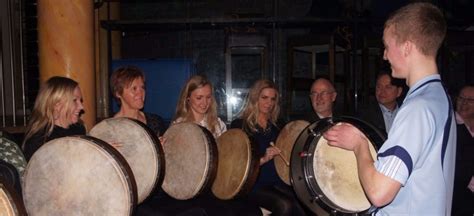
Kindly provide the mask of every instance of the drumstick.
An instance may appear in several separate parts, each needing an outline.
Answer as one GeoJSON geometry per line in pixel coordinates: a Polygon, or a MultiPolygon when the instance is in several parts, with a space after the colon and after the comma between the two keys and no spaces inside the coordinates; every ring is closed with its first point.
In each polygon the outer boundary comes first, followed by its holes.
{"type": "MultiPolygon", "coordinates": [[[[281,152],[278,153],[278,154],[284,162],[286,166],[290,166],[290,164],[289,163],[281,152]]],[[[270,144],[273,148],[274,147],[278,149],[279,148],[275,146],[273,142],[270,142],[270,144]]]]}

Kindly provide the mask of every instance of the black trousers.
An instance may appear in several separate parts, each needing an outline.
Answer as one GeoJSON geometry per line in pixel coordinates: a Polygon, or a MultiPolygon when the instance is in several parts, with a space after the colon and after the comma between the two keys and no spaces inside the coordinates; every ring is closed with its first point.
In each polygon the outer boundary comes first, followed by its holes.
{"type": "Polygon", "coordinates": [[[302,206],[296,197],[291,187],[284,185],[275,185],[271,186],[263,186],[253,192],[249,196],[249,200],[254,203],[272,212],[272,215],[279,216],[302,216],[306,215],[305,209],[302,206]]]}
{"type": "Polygon", "coordinates": [[[200,195],[198,197],[188,200],[176,200],[161,192],[159,195],[156,195],[148,199],[137,207],[134,215],[139,216],[146,216],[150,215],[163,216],[261,216],[262,214],[258,205],[251,203],[248,199],[244,198],[229,200],[221,200],[208,193],[200,195]]]}

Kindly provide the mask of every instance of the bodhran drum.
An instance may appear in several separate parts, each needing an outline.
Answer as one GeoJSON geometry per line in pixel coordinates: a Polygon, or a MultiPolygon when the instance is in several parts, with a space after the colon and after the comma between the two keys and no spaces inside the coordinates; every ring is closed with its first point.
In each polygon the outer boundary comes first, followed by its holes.
{"type": "Polygon", "coordinates": [[[175,124],[168,128],[164,135],[166,141],[163,146],[166,162],[165,175],[162,188],[167,194],[176,199],[181,200],[187,200],[195,197],[205,191],[209,190],[216,175],[218,159],[217,147],[214,139],[211,133],[205,128],[193,123],[184,122],[175,124]]]}
{"type": "Polygon", "coordinates": [[[26,211],[22,201],[16,191],[11,186],[7,184],[0,178],[0,215],[5,216],[21,216],[26,215],[26,211]]]}
{"type": "Polygon", "coordinates": [[[219,158],[216,177],[212,186],[212,191],[214,195],[220,199],[227,200],[239,197],[247,194],[251,189],[255,183],[259,172],[259,160],[257,147],[250,141],[246,133],[240,129],[230,129],[217,138],[218,159],[219,158]]]}
{"type": "Polygon", "coordinates": [[[285,125],[278,135],[275,146],[281,150],[281,155],[274,158],[275,167],[278,175],[286,184],[291,185],[290,178],[290,165],[286,163],[290,161],[290,159],[292,150],[295,143],[297,139],[301,133],[310,123],[306,121],[302,120],[295,120],[297,121],[292,121],[285,125]]]}
{"type": "Polygon", "coordinates": [[[122,155],[110,145],[101,140],[86,136],[73,136],[55,139],[46,143],[39,149],[35,153],[30,160],[24,173],[23,190],[23,199],[28,215],[127,215],[132,215],[137,198],[136,184],[131,170],[122,155]]]}
{"type": "Polygon", "coordinates": [[[326,215],[330,214],[335,215],[344,214],[367,213],[371,205],[366,196],[360,183],[357,171],[357,165],[354,153],[340,148],[329,146],[326,139],[321,135],[335,124],[342,123],[348,123],[353,125],[359,129],[368,139],[370,144],[369,147],[373,158],[376,159],[376,151],[375,146],[383,143],[386,138],[384,134],[374,127],[367,123],[352,117],[341,117],[339,118],[326,118],[316,122],[307,127],[301,134],[297,140],[293,149],[291,159],[291,178],[295,192],[300,200],[314,212],[319,215],[326,215]]]}
{"type": "Polygon", "coordinates": [[[89,134],[94,137],[98,138],[105,141],[110,144],[112,143],[120,145],[116,149],[123,155],[132,170],[137,184],[138,199],[138,203],[140,203],[147,198],[157,185],[161,185],[164,174],[164,154],[161,146],[156,136],[146,125],[139,121],[123,117],[119,118],[113,118],[105,119],[93,127],[89,134]]]}

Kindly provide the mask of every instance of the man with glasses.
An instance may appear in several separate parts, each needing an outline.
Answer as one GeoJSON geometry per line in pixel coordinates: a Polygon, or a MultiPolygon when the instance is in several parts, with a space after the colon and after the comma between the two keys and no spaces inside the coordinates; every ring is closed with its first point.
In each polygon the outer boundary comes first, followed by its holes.
{"type": "Polygon", "coordinates": [[[337,93],[332,83],[327,79],[323,78],[319,78],[314,81],[311,87],[310,92],[310,98],[312,107],[314,112],[307,115],[305,119],[311,122],[315,122],[316,121],[324,118],[333,116],[333,111],[334,103],[336,99],[337,93]]]}
{"type": "Polygon", "coordinates": [[[456,110],[457,134],[457,139],[456,162],[453,199],[452,215],[474,215],[474,206],[472,205],[474,202],[474,85],[468,85],[463,87],[456,99],[456,110]]]}

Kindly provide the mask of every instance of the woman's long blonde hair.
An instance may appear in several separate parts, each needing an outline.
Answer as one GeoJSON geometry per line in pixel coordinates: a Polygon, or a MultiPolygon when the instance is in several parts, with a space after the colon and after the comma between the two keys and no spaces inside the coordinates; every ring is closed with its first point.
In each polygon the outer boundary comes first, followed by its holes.
{"type": "Polygon", "coordinates": [[[215,100],[213,87],[211,82],[209,82],[205,76],[201,75],[193,75],[191,78],[190,77],[181,91],[175,114],[173,121],[180,119],[184,122],[195,122],[196,120],[191,110],[190,104],[188,103],[188,99],[193,91],[199,88],[203,87],[207,85],[211,87],[211,103],[205,117],[208,127],[207,129],[211,131],[214,134],[218,126],[217,113],[217,105],[215,100]]]}
{"type": "MultiPolygon", "coordinates": [[[[25,142],[30,138],[36,133],[42,130],[46,132],[44,137],[46,138],[51,134],[54,127],[55,113],[55,107],[59,102],[64,102],[64,106],[63,109],[68,110],[73,106],[74,91],[77,86],[78,88],[78,83],[71,79],[65,77],[61,77],[55,76],[46,81],[40,89],[34,104],[34,108],[31,115],[26,131],[25,136],[22,147],[24,148],[25,142]]],[[[66,118],[68,118],[70,114],[69,112],[66,112],[66,118]]]]}
{"type": "Polygon", "coordinates": [[[279,101],[279,92],[277,87],[275,83],[269,80],[265,79],[260,79],[255,82],[249,91],[244,108],[242,110],[240,116],[244,122],[244,128],[246,128],[253,132],[257,131],[258,119],[259,112],[258,103],[259,98],[261,93],[263,89],[270,88],[275,90],[277,94],[276,97],[275,106],[271,112],[270,121],[275,126],[279,115],[280,110],[279,101]]]}

